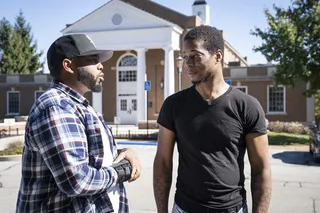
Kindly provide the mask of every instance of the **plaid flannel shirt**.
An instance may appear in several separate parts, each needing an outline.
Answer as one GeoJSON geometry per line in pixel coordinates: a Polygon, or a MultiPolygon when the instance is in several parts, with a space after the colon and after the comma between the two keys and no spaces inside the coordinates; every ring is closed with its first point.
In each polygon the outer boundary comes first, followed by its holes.
{"type": "MultiPolygon", "coordinates": [[[[88,100],[65,85],[54,80],[49,89],[41,96],[37,99],[30,112],[26,126],[25,143],[22,159],[22,175],[20,189],[18,195],[16,212],[20,213],[37,212],[69,212],[97,213],[108,212],[113,212],[113,208],[107,193],[107,189],[116,185],[116,171],[110,167],[102,167],[102,161],[104,156],[102,138],[100,132],[107,129],[100,130],[98,119],[100,119],[106,128],[108,128],[100,114],[98,118],[88,111],[89,104],[88,100]]],[[[125,213],[129,212],[125,189],[123,184],[120,185],[119,213],[125,213]]],[[[114,159],[118,156],[115,142],[111,134],[109,135],[111,151],[114,159]]]]}

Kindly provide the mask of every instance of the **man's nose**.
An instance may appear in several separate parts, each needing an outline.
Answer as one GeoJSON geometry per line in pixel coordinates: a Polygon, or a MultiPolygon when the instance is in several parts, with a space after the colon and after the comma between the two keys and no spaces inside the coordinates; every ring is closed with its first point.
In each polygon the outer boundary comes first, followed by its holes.
{"type": "Polygon", "coordinates": [[[99,62],[97,66],[98,70],[103,70],[104,66],[103,68],[103,65],[100,63],[99,62]]]}
{"type": "Polygon", "coordinates": [[[187,67],[191,67],[194,66],[194,61],[189,58],[189,60],[188,58],[185,62],[185,64],[187,67]]]}

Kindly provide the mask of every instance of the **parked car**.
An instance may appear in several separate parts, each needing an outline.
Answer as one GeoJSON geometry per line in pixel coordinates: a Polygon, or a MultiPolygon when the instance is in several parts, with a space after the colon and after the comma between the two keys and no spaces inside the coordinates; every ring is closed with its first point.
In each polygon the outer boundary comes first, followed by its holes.
{"type": "Polygon", "coordinates": [[[319,119],[316,125],[310,125],[309,128],[311,130],[310,137],[309,151],[312,155],[315,162],[319,162],[320,160],[320,119],[319,119]]]}

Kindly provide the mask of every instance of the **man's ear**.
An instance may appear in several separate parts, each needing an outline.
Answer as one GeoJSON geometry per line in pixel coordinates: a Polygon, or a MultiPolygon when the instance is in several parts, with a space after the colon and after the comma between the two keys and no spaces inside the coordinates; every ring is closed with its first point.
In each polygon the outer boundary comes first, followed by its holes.
{"type": "Polygon", "coordinates": [[[72,64],[71,60],[67,59],[65,59],[62,61],[62,65],[65,71],[66,71],[73,74],[73,71],[71,65],[72,64]]]}
{"type": "Polygon", "coordinates": [[[223,57],[223,54],[221,50],[219,50],[221,49],[217,50],[216,55],[216,60],[217,62],[221,62],[223,57]]]}

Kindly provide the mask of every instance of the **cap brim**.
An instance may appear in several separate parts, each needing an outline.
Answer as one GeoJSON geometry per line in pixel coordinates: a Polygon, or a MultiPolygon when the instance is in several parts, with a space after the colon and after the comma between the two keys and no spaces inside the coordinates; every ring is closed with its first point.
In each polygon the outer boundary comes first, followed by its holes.
{"type": "Polygon", "coordinates": [[[111,50],[91,50],[91,51],[81,54],[81,56],[87,56],[98,55],[99,59],[99,62],[104,62],[110,59],[113,55],[113,51],[111,50]]]}

